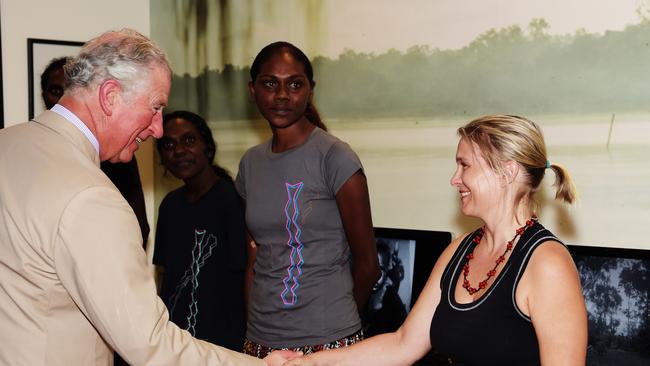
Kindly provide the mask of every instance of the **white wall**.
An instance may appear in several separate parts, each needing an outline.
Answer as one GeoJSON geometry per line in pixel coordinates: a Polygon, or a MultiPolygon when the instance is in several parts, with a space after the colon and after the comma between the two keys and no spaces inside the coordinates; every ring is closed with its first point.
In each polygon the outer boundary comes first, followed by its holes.
{"type": "MultiPolygon", "coordinates": [[[[94,0],[0,0],[0,21],[2,41],[2,65],[4,108],[4,127],[27,121],[28,115],[27,38],[34,38],[75,41],[85,41],[98,35],[105,31],[127,27],[132,28],[146,35],[150,33],[150,17],[149,0],[112,0],[108,1],[94,0]]],[[[153,229],[153,143],[149,141],[138,150],[137,157],[143,184],[149,224],[153,229]]]]}

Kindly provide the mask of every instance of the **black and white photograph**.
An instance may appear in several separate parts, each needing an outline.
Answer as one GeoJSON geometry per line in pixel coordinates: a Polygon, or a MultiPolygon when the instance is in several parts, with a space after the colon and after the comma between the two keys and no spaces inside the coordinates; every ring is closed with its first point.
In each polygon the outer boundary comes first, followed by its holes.
{"type": "Polygon", "coordinates": [[[369,336],[396,330],[402,324],[410,310],[415,252],[415,240],[386,238],[376,238],[380,271],[380,278],[375,284],[370,298],[366,320],[367,326],[365,333],[369,336]]]}
{"type": "Polygon", "coordinates": [[[589,343],[587,353],[587,366],[594,366],[618,364],[627,366],[646,365],[650,364],[650,256],[645,251],[628,249],[622,250],[587,247],[573,247],[574,257],[581,279],[589,321],[589,343]]]}
{"type": "Polygon", "coordinates": [[[83,44],[83,42],[62,40],[41,39],[29,38],[27,40],[28,64],[29,106],[29,120],[43,112],[47,108],[43,100],[47,100],[47,92],[57,96],[57,101],[63,92],[63,79],[62,68],[53,68],[52,72],[44,73],[52,63],[75,55],[83,44]],[[44,83],[41,81],[50,81],[44,83]]]}

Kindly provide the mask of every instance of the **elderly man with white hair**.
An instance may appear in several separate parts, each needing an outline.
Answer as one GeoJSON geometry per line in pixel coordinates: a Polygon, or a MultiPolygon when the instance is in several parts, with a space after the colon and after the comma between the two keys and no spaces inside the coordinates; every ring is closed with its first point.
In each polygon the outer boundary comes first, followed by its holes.
{"type": "Polygon", "coordinates": [[[294,353],[278,352],[261,361],[196,339],[170,322],[165,305],[157,296],[153,277],[148,268],[137,220],[131,208],[99,167],[101,161],[128,162],[145,138],[162,136],[162,111],[168,100],[171,71],[165,55],[153,42],[135,31],[126,29],[105,33],[85,44],[80,53],[65,65],[66,83],[64,94],[54,107],[35,118],[33,122],[16,125],[0,132],[0,325],[0,365],[110,365],[114,349],[133,365],[279,365],[294,353]]]}

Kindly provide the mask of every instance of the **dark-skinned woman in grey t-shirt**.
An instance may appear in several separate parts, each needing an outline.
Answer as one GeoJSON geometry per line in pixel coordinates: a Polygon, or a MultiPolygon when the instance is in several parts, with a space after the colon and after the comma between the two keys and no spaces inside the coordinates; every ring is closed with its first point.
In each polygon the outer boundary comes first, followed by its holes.
{"type": "Polygon", "coordinates": [[[250,96],[273,132],[270,140],[249,150],[242,159],[235,185],[246,204],[246,221],[250,237],[247,291],[249,295],[247,337],[244,348],[245,353],[260,357],[275,349],[288,348],[308,353],[350,345],[364,338],[357,309],[364,309],[379,273],[379,267],[373,232],[367,183],[360,161],[348,145],[328,133],[312,103],[314,85],[312,66],[304,53],[290,43],[277,41],[262,49],[251,66],[250,96]]]}

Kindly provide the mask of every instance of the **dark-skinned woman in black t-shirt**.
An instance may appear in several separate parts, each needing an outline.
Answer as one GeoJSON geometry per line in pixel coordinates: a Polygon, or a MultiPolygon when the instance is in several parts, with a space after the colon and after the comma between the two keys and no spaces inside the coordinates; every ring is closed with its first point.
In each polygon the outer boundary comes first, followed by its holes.
{"type": "Polygon", "coordinates": [[[163,116],[163,136],[156,142],[164,168],[185,184],[166,195],[160,205],[156,233],[154,257],[153,261],[161,271],[161,297],[167,306],[172,321],[198,338],[238,351],[242,349],[245,329],[244,296],[244,271],[246,263],[245,232],[242,205],[234,188],[232,179],[226,171],[213,162],[216,152],[216,145],[210,129],[204,119],[195,113],[184,111],[177,111],[163,116]]]}

